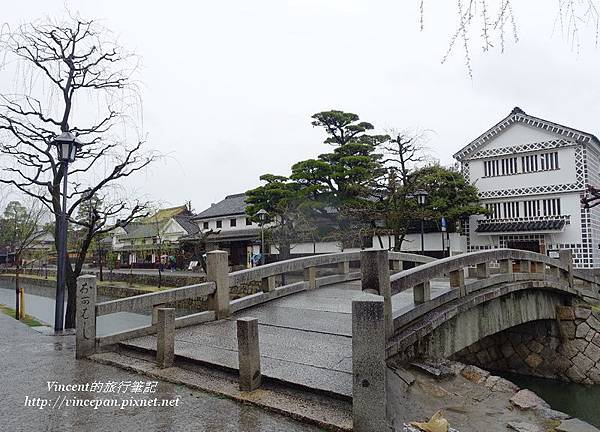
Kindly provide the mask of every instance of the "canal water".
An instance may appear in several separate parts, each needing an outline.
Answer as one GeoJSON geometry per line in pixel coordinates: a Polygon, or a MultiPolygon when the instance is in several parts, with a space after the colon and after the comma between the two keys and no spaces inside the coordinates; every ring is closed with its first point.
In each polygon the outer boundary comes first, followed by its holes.
{"type": "MultiPolygon", "coordinates": [[[[55,297],[55,292],[53,288],[33,286],[26,283],[22,283],[25,293],[25,313],[52,327],[54,321],[55,297]]],[[[101,336],[130,329],[137,327],[149,325],[151,321],[150,315],[125,312],[121,312],[97,318],[97,335],[101,336]]],[[[15,309],[15,297],[14,284],[5,280],[0,280],[0,303],[15,309]]],[[[98,296],[97,302],[112,300],[112,298],[104,296],[98,296]]]]}
{"type": "Polygon", "coordinates": [[[554,380],[533,377],[502,372],[493,372],[496,374],[504,377],[522,388],[528,389],[534,392],[550,404],[552,408],[581,419],[600,428],[600,385],[591,386],[562,382],[554,380]]]}

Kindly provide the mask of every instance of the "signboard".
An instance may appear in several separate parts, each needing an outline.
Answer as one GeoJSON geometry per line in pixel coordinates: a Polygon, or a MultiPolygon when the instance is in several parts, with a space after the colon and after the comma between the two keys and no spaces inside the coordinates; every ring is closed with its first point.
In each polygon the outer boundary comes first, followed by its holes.
{"type": "Polygon", "coordinates": [[[443,216],[441,219],[441,230],[442,232],[446,232],[447,230],[447,223],[445,218],[443,216]]]}

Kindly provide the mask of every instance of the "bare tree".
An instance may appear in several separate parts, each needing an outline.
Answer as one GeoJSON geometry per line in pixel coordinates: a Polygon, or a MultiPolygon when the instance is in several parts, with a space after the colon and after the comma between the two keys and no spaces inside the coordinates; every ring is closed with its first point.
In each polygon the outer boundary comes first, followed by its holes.
{"type": "Polygon", "coordinates": [[[585,196],[581,200],[581,201],[585,208],[591,208],[595,207],[600,204],[600,189],[594,186],[588,185],[587,187],[585,196]]]}
{"type": "Polygon", "coordinates": [[[4,172],[0,181],[38,200],[51,211],[55,218],[55,239],[58,239],[58,227],[61,211],[61,193],[60,188],[65,166],[56,158],[52,140],[62,132],[73,132],[84,143],[69,177],[67,217],[85,231],[75,256],[67,259],[66,279],[68,298],[65,327],[74,327],[76,282],[93,239],[146,213],[146,204],[121,197],[120,181],[145,168],[156,159],[156,154],[144,152],[143,139],[139,138],[129,145],[127,137],[137,132],[134,126],[140,103],[139,93],[133,75],[137,65],[137,58],[114,43],[112,33],[95,22],[71,16],[59,22],[48,19],[24,25],[0,37],[0,46],[6,59],[5,68],[12,68],[16,76],[14,87],[22,91],[10,92],[6,88],[0,91],[0,158],[4,172]],[[74,216],[78,207],[95,196],[99,198],[102,205],[94,206],[87,220],[77,220],[74,216]],[[116,225],[110,225],[117,217],[119,221],[116,225]]]}
{"type": "Polygon", "coordinates": [[[394,251],[400,251],[410,224],[418,215],[418,210],[412,197],[416,185],[413,174],[416,168],[427,161],[426,150],[423,144],[426,136],[425,132],[414,132],[405,131],[394,134],[395,138],[379,146],[384,155],[382,161],[387,170],[387,174],[381,178],[375,194],[376,200],[375,212],[376,211],[375,219],[384,221],[383,229],[378,230],[378,234],[384,232],[392,235],[394,239],[394,251]]]}
{"type": "MultiPolygon", "coordinates": [[[[456,0],[456,24],[454,32],[451,36],[447,50],[441,61],[445,63],[455,49],[462,49],[468,74],[472,76],[472,53],[475,48],[472,44],[479,44],[482,51],[486,52],[497,47],[503,52],[510,37],[516,44],[519,40],[517,14],[513,8],[515,4],[514,0],[456,0]]],[[[581,45],[580,36],[584,28],[591,27],[594,32],[594,42],[597,46],[600,27],[600,2],[596,0],[556,0],[555,4],[557,8],[556,19],[556,24],[566,39],[578,53],[581,45]]],[[[423,0],[419,0],[419,6],[421,31],[425,29],[427,9],[434,2],[423,0]]]]}

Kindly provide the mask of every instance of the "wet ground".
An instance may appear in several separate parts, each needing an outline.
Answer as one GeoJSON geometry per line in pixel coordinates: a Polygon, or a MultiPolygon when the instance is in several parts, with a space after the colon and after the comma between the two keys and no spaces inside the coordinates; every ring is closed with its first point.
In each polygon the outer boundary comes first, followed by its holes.
{"type": "MultiPolygon", "coordinates": [[[[175,340],[175,353],[179,356],[229,369],[238,370],[236,319],[243,317],[258,317],[260,335],[261,371],[264,376],[287,382],[344,396],[352,396],[352,301],[362,296],[360,281],[337,284],[294,294],[238,312],[228,319],[177,329],[175,340]]],[[[408,290],[392,297],[393,311],[405,312],[414,307],[413,290],[408,290]]],[[[155,351],[156,335],[127,340],[123,345],[155,351]]],[[[448,279],[432,280],[431,292],[433,299],[450,289],[448,279]]]]}
{"type": "Polygon", "coordinates": [[[153,381],[147,377],[86,360],[75,360],[73,336],[57,336],[40,334],[4,314],[0,314],[0,353],[2,401],[0,412],[2,423],[0,431],[109,431],[113,432],[130,431],[158,432],[171,431],[250,431],[317,431],[320,429],[250,406],[244,405],[206,393],[159,381],[155,393],[132,392],[133,383],[153,381]],[[48,391],[48,381],[55,381],[61,384],[73,384],[122,382],[131,384],[126,393],[101,393],[80,391],[64,392],[48,391]],[[115,400],[120,404],[125,403],[132,404],[136,401],[152,401],[155,397],[160,404],[164,399],[180,406],[151,407],[146,406],[112,407],[66,407],[78,400],[115,400]],[[49,405],[40,410],[41,400],[49,400],[49,405]],[[34,406],[25,406],[26,402],[34,406]]]}

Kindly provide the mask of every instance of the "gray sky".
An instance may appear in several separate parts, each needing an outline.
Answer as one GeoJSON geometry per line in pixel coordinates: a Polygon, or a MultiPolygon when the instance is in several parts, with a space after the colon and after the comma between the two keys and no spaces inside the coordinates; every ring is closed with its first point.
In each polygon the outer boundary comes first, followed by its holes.
{"type": "Polygon", "coordinates": [[[580,51],[562,36],[555,22],[557,17],[556,3],[542,0],[515,0],[519,43],[507,42],[505,54],[496,49],[483,55],[477,27],[472,34],[472,80],[467,74],[463,52],[458,48],[445,64],[440,64],[457,22],[454,2],[426,1],[424,32],[419,31],[418,0],[370,1],[366,0],[176,1],[79,1],[29,0],[2,5],[2,20],[14,25],[47,15],[63,15],[66,6],[86,18],[98,18],[118,35],[121,44],[140,54],[144,124],[150,146],[168,155],[165,159],[129,183],[148,198],[176,206],[190,199],[197,212],[228,194],[242,192],[259,184],[258,177],[265,172],[288,175],[291,164],[331,149],[322,143],[323,133],[310,125],[310,115],[321,110],[339,109],[359,114],[362,120],[372,122],[378,130],[416,128],[433,130],[428,146],[442,163],[452,163],[452,154],[518,106],[530,114],[598,134],[600,110],[598,80],[600,61],[591,30],[583,35],[580,51]]]}

